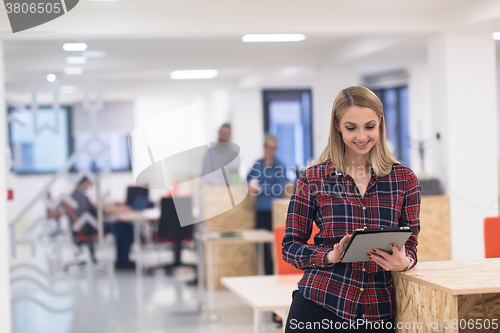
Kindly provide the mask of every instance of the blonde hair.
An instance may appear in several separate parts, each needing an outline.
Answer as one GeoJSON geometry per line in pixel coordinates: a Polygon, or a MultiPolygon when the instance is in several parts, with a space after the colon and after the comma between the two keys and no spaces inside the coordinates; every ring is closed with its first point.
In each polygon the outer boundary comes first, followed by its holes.
{"type": "Polygon", "coordinates": [[[278,140],[277,137],[269,133],[266,133],[264,137],[264,145],[266,145],[269,141],[273,141],[278,144],[278,140]]]}
{"type": "Polygon", "coordinates": [[[352,106],[365,107],[373,110],[378,115],[380,120],[379,131],[379,138],[369,153],[368,158],[368,162],[378,176],[385,176],[390,173],[393,164],[401,164],[393,155],[388,148],[385,121],[383,114],[383,106],[381,102],[374,92],[367,88],[362,86],[352,86],[341,91],[336,98],[332,110],[330,128],[330,132],[327,145],[319,157],[320,162],[324,162],[330,160],[339,172],[345,172],[344,157],[345,145],[340,132],[336,130],[335,122],[339,121],[348,107],[352,106]]]}

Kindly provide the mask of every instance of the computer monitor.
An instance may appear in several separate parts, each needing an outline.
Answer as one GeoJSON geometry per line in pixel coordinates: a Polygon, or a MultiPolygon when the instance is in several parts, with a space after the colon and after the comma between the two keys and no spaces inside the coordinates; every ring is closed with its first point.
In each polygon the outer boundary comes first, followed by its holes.
{"type": "Polygon", "coordinates": [[[149,207],[149,189],[140,187],[128,187],[127,191],[127,195],[126,204],[130,206],[134,210],[142,210],[149,207]]]}

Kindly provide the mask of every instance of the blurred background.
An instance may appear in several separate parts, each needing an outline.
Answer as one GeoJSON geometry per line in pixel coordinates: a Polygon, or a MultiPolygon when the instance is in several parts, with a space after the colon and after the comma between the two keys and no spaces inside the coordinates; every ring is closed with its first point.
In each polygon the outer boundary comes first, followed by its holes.
{"type": "MultiPolygon", "coordinates": [[[[292,186],[297,175],[318,157],[328,140],[332,103],[340,90],[351,85],[365,85],[375,91],[384,104],[389,142],[396,157],[415,171],[422,183],[422,261],[485,258],[484,218],[499,215],[499,166],[498,65],[500,2],[487,0],[268,0],[238,1],[216,0],[117,0],[99,1],[81,0],[71,12],[33,29],[11,34],[5,7],[0,8],[0,70],[1,126],[6,129],[0,141],[0,190],[8,193],[8,200],[0,203],[2,235],[0,283],[3,313],[11,313],[12,321],[1,324],[3,332],[251,332],[253,325],[252,309],[217,283],[220,277],[257,274],[256,246],[217,245],[209,262],[206,241],[196,235],[254,229],[254,210],[250,196],[230,210],[178,234],[161,228],[168,213],[168,200],[173,194],[192,199],[188,204],[194,215],[212,217],[211,209],[222,204],[225,187],[214,183],[198,195],[185,183],[199,176],[192,169],[174,172],[175,189],[142,191],[135,187],[127,136],[138,126],[161,113],[195,104],[207,142],[221,141],[221,125],[230,124],[230,140],[239,147],[247,171],[262,154],[266,131],[278,137],[276,156],[287,168],[287,178],[292,186]],[[74,191],[85,179],[92,185],[85,195],[96,210],[95,215],[79,213],[74,191]],[[130,267],[117,266],[119,249],[130,237],[130,267]],[[128,225],[126,232],[105,229],[104,224],[128,225]],[[80,233],[85,223],[95,226],[93,235],[80,233]]],[[[273,205],[273,225],[283,225],[287,202],[287,193],[273,205]]],[[[245,194],[244,178],[234,181],[233,194],[245,194]]],[[[271,316],[264,318],[264,330],[275,332],[271,316]]]]}

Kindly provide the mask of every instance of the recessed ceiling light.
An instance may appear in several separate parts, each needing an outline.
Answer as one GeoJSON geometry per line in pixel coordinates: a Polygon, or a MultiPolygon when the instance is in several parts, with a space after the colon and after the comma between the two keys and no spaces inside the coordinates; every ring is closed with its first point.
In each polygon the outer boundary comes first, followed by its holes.
{"type": "Polygon", "coordinates": [[[48,74],[46,78],[48,82],[55,82],[56,78],[56,75],[54,74],[48,74]]]}
{"type": "Polygon", "coordinates": [[[82,56],[78,57],[79,56],[75,56],[73,57],[68,57],[66,58],[66,62],[69,64],[83,64],[87,63],[87,58],[82,56]]]}
{"type": "Polygon", "coordinates": [[[75,86],[61,86],[60,89],[60,93],[67,94],[72,94],[76,93],[77,89],[75,86]]]}
{"type": "Polygon", "coordinates": [[[106,52],[104,51],[94,50],[90,50],[92,51],[86,51],[82,53],[82,57],[83,56],[87,58],[102,58],[106,56],[106,52]]]}
{"type": "Polygon", "coordinates": [[[306,38],[304,34],[246,34],[240,39],[244,42],[288,42],[301,41],[306,38]]]}
{"type": "Polygon", "coordinates": [[[63,49],[66,51],[84,51],[87,49],[87,45],[88,44],[79,42],[80,43],[66,43],[63,45],[63,49]]]}
{"type": "Polygon", "coordinates": [[[64,73],[68,75],[79,75],[83,74],[83,68],[79,67],[65,67],[64,69],[64,73]]]}
{"type": "Polygon", "coordinates": [[[170,78],[173,79],[207,79],[214,78],[218,76],[218,71],[214,69],[207,69],[203,70],[177,70],[170,73],[170,78]]]}
{"type": "Polygon", "coordinates": [[[494,39],[496,40],[500,40],[500,32],[495,32],[492,34],[494,39]]]}

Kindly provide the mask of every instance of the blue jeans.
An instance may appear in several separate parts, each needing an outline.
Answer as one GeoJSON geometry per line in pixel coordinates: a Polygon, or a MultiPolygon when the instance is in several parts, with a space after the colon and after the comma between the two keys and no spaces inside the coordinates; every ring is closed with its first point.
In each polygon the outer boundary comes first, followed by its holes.
{"type": "Polygon", "coordinates": [[[117,262],[122,263],[129,262],[129,255],[132,243],[134,238],[133,225],[129,223],[119,222],[104,222],[104,233],[110,233],[114,235],[116,239],[117,257],[117,262]]]}

